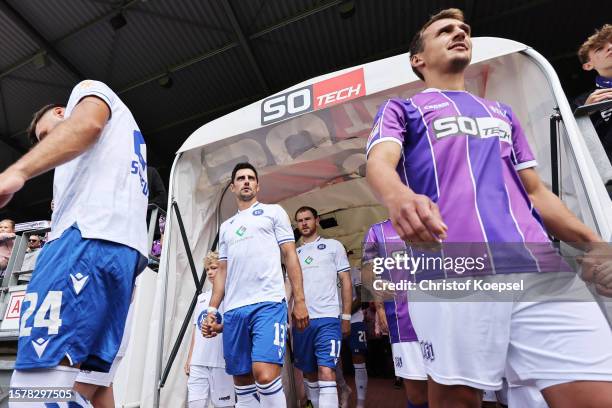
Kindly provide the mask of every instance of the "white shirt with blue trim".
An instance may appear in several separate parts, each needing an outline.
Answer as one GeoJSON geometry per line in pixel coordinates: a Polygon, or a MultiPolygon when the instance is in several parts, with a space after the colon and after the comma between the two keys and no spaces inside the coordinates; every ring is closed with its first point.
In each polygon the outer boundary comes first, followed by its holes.
{"type": "Polygon", "coordinates": [[[294,235],[288,215],[280,205],[272,204],[264,204],[256,202],[249,208],[238,212],[232,217],[222,223],[219,233],[219,259],[227,262],[227,272],[224,302],[226,311],[261,302],[281,302],[285,297],[285,289],[281,261],[280,245],[289,242],[294,242],[294,235]]]}
{"type": "Polygon", "coordinates": [[[337,284],[338,274],[342,272],[348,272],[350,267],[345,250],[341,243],[333,239],[318,238],[314,241],[300,246],[297,251],[303,275],[303,281],[305,298],[310,318],[338,317],[341,312],[337,284]]]}
{"type": "Polygon", "coordinates": [[[81,155],[55,169],[53,191],[54,209],[49,240],[58,239],[64,231],[76,223],[83,238],[100,239],[126,245],[138,251],[144,256],[148,257],[146,215],[148,202],[147,165],[146,145],[135,120],[129,109],[111,89],[102,82],[87,80],[79,83],[72,91],[65,110],[65,118],[69,118],[77,104],[85,97],[95,96],[108,105],[110,112],[110,116],[97,142],[81,155]]]}

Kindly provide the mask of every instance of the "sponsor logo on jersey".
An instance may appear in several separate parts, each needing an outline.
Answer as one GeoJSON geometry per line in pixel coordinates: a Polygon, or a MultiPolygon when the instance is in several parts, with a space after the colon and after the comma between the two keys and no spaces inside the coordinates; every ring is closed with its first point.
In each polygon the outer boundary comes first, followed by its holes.
{"type": "Polygon", "coordinates": [[[245,226],[241,226],[235,231],[236,235],[237,235],[241,237],[243,236],[247,229],[245,226]]]}
{"type": "Polygon", "coordinates": [[[308,256],[304,261],[304,262],[309,265],[315,260],[312,257],[308,256]]]}
{"type": "Polygon", "coordinates": [[[229,396],[231,395],[226,395],[228,396],[222,397],[217,398],[220,400],[218,401],[229,401],[231,397],[229,396]]]}
{"type": "Polygon", "coordinates": [[[444,108],[449,106],[449,102],[444,102],[442,103],[429,105],[425,105],[423,109],[426,110],[436,110],[444,108]]]}
{"type": "Polygon", "coordinates": [[[487,117],[474,118],[463,116],[449,116],[434,120],[432,124],[435,136],[438,140],[446,137],[466,135],[482,138],[498,137],[501,141],[512,144],[511,135],[511,129],[509,123],[499,118],[487,117]]]}
{"type": "Polygon", "coordinates": [[[89,276],[86,276],[79,272],[76,275],[70,274],[70,276],[73,286],[76,295],[78,296],[88,281],[89,276]]]}
{"type": "Polygon", "coordinates": [[[279,95],[275,95],[264,100],[261,105],[261,124],[265,125],[273,123],[309,112],[321,109],[366,95],[365,83],[363,69],[359,69],[324,80],[317,83],[292,90],[279,95]]]}
{"type": "Polygon", "coordinates": [[[146,154],[146,144],[142,135],[139,130],[133,130],[133,137],[134,153],[136,156],[137,160],[133,160],[131,163],[131,174],[138,175],[140,182],[142,192],[146,197],[148,194],[148,185],[146,169],[147,169],[146,154]]]}
{"type": "Polygon", "coordinates": [[[318,245],[317,244],[317,249],[322,250],[326,248],[326,244],[322,243],[318,245]]]}
{"type": "Polygon", "coordinates": [[[427,360],[433,361],[435,360],[435,356],[433,346],[431,342],[424,341],[420,341],[420,344],[422,352],[423,358],[427,360]]]}
{"type": "Polygon", "coordinates": [[[252,213],[254,216],[258,216],[262,214],[263,214],[264,210],[262,209],[257,209],[252,212],[252,213]]]}

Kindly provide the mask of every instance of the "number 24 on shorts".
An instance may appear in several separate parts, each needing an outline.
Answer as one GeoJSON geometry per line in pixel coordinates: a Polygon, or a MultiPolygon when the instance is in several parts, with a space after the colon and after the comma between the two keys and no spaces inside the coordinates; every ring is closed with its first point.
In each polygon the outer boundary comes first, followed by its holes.
{"type": "MultiPolygon", "coordinates": [[[[48,335],[57,335],[62,323],[60,316],[61,303],[62,299],[62,291],[49,291],[34,317],[33,327],[48,327],[48,335]]],[[[33,313],[36,308],[38,301],[38,294],[34,292],[30,292],[25,295],[23,303],[29,302],[28,308],[24,312],[21,318],[19,337],[30,336],[32,327],[26,327],[26,322],[33,313]]]]}

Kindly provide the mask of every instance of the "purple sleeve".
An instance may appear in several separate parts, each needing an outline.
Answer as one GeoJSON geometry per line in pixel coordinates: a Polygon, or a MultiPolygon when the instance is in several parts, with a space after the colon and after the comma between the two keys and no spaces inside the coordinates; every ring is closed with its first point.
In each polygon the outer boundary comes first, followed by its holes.
{"type": "Polygon", "coordinates": [[[512,129],[512,158],[516,171],[537,166],[537,162],[532,152],[522,127],[518,119],[509,107],[505,107],[510,117],[512,129]]]}
{"type": "Polygon", "coordinates": [[[405,115],[404,110],[400,101],[395,99],[390,99],[381,105],[374,121],[373,128],[368,139],[366,150],[366,156],[376,144],[386,141],[396,142],[402,145],[404,141],[405,129],[405,115]]]}
{"type": "Polygon", "coordinates": [[[362,265],[373,261],[373,259],[378,257],[378,247],[377,238],[374,229],[376,225],[372,225],[368,231],[365,237],[363,245],[362,258],[362,265]]]}

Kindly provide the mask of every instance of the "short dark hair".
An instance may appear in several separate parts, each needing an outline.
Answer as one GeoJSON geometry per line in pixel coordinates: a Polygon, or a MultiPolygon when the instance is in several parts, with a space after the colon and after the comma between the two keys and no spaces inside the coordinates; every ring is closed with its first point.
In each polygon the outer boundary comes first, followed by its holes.
{"type": "Polygon", "coordinates": [[[253,171],[255,175],[256,180],[258,181],[258,175],[257,171],[253,165],[248,162],[241,162],[237,164],[236,164],[233,170],[232,169],[231,180],[232,185],[237,174],[236,173],[240,170],[245,169],[249,169],[253,171]]]}
{"type": "Polygon", "coordinates": [[[32,146],[38,143],[38,139],[36,135],[36,128],[37,124],[44,114],[53,109],[60,107],[64,107],[63,104],[52,103],[44,106],[34,113],[30,124],[27,129],[27,135],[30,142],[32,146]]]}
{"type": "MultiPolygon", "coordinates": [[[[409,49],[410,57],[423,51],[424,47],[423,39],[422,35],[425,30],[436,21],[450,18],[465,22],[463,11],[457,8],[449,8],[441,11],[434,15],[430,16],[429,20],[421,27],[413,37],[410,44],[409,49]]],[[[413,71],[421,80],[425,80],[423,76],[416,68],[411,65],[413,71]]]]}
{"type": "Polygon", "coordinates": [[[302,206],[295,212],[294,219],[295,220],[297,221],[297,214],[301,212],[310,211],[315,219],[318,218],[318,212],[313,208],[309,206],[302,206]]]}

